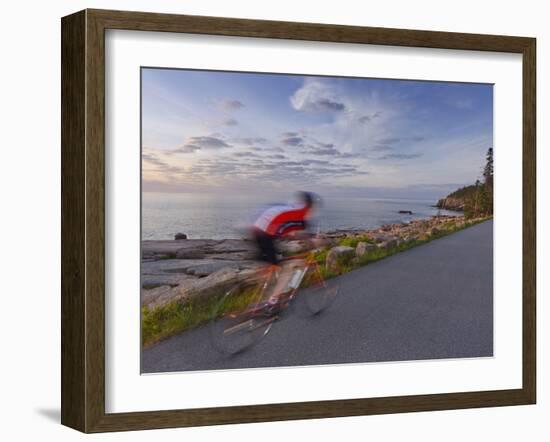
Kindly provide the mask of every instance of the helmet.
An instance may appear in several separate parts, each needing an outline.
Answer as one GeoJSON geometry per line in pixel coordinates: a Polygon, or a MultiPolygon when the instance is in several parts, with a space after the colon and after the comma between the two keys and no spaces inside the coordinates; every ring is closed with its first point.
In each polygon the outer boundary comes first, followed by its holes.
{"type": "Polygon", "coordinates": [[[306,191],[300,191],[298,192],[297,193],[297,198],[304,203],[305,203],[305,205],[309,207],[318,206],[322,206],[322,200],[320,196],[315,193],[306,191]]]}

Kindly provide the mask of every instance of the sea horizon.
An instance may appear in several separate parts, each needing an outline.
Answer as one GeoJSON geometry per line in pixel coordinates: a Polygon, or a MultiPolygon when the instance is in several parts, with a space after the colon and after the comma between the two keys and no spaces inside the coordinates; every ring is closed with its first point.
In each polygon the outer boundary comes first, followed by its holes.
{"type": "MultiPolygon", "coordinates": [[[[284,199],[272,196],[232,193],[228,194],[212,193],[176,193],[142,192],[142,213],[141,236],[142,240],[173,240],[176,233],[185,233],[189,239],[238,239],[247,237],[249,227],[263,207],[273,204],[291,202],[291,198],[284,199]]],[[[436,201],[430,198],[389,198],[352,196],[348,197],[325,196],[323,200],[323,205],[313,214],[312,223],[317,231],[326,232],[337,230],[364,230],[377,228],[385,224],[389,224],[427,218],[439,214],[446,215],[458,213],[435,207],[436,201]],[[411,211],[412,215],[399,213],[399,211],[411,211]]]]}

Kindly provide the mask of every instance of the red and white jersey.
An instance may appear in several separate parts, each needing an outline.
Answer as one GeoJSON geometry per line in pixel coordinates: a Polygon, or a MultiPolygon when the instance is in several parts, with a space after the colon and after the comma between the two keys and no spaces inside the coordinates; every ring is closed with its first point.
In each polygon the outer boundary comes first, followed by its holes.
{"type": "Polygon", "coordinates": [[[292,232],[306,229],[306,225],[311,209],[308,207],[288,205],[274,205],[266,209],[262,212],[254,223],[254,227],[272,236],[285,236],[292,232]]]}

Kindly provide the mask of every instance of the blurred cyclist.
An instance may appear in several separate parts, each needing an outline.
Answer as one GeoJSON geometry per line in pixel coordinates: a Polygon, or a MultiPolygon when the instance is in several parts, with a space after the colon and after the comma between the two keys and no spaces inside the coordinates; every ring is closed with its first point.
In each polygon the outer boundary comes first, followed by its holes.
{"type": "MultiPolygon", "coordinates": [[[[259,249],[259,260],[275,265],[279,265],[278,251],[276,245],[276,240],[287,237],[296,236],[305,237],[304,232],[308,229],[310,220],[313,210],[320,202],[320,198],[315,194],[311,192],[297,192],[297,203],[285,205],[281,204],[273,205],[266,208],[262,211],[254,223],[252,228],[254,237],[259,249]]],[[[290,289],[289,284],[292,273],[289,265],[288,271],[283,270],[280,274],[276,285],[268,302],[271,306],[275,307],[278,303],[281,296],[290,289]]]]}

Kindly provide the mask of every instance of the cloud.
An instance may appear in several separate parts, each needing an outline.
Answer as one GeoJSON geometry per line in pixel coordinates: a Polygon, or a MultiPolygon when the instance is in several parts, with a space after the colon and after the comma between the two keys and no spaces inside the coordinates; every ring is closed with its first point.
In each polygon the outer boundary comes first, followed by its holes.
{"type": "Polygon", "coordinates": [[[172,166],[161,160],[155,155],[150,153],[142,152],[142,163],[144,172],[158,172],[174,174],[175,173],[183,173],[184,169],[176,166],[172,166]]]}
{"type": "Polygon", "coordinates": [[[296,111],[313,112],[340,112],[345,110],[346,106],[333,89],[325,82],[318,80],[307,79],[302,87],[295,92],[290,98],[291,105],[296,111]]]}
{"type": "Polygon", "coordinates": [[[264,149],[265,151],[278,152],[285,152],[283,148],[277,146],[273,146],[273,147],[266,148],[264,149]]]}
{"type": "Polygon", "coordinates": [[[180,153],[191,153],[200,150],[211,150],[231,147],[231,145],[227,144],[223,139],[212,136],[197,136],[195,137],[190,137],[186,143],[181,147],[174,150],[173,152],[180,153]]]}
{"type": "Polygon", "coordinates": [[[227,126],[237,126],[239,124],[237,120],[232,118],[228,118],[223,121],[223,124],[227,126]]]}
{"type": "Polygon", "coordinates": [[[419,142],[425,140],[425,137],[421,136],[410,136],[406,137],[396,137],[386,138],[380,139],[376,141],[379,145],[385,145],[387,146],[397,144],[401,142],[419,142]]]}
{"type": "Polygon", "coordinates": [[[333,143],[322,142],[306,136],[296,136],[296,132],[286,132],[282,135],[293,135],[281,140],[281,143],[286,146],[293,147],[304,147],[304,153],[319,156],[332,156],[344,158],[353,158],[358,156],[357,154],[347,153],[342,153],[337,149],[333,143]]]}
{"type": "Polygon", "coordinates": [[[370,147],[369,150],[375,152],[385,151],[389,151],[393,150],[392,147],[391,147],[387,145],[377,145],[370,147]]]}
{"type": "Polygon", "coordinates": [[[282,161],[282,162],[275,163],[280,166],[285,166],[289,167],[298,166],[302,166],[305,164],[301,161],[282,161]]]}
{"type": "Polygon", "coordinates": [[[263,137],[245,137],[241,138],[236,138],[234,141],[239,144],[243,144],[251,146],[251,145],[258,144],[263,144],[267,143],[267,139],[263,137]]]}
{"type": "Polygon", "coordinates": [[[391,159],[400,160],[413,159],[418,158],[422,156],[422,154],[420,153],[404,154],[396,153],[394,154],[388,154],[378,158],[380,160],[393,160],[391,159]]]}
{"type": "Polygon", "coordinates": [[[336,149],[332,147],[328,147],[330,148],[323,148],[311,150],[310,153],[314,155],[318,155],[323,156],[327,155],[332,156],[339,156],[340,152],[336,149]]]}
{"type": "Polygon", "coordinates": [[[331,164],[329,161],[323,160],[309,159],[305,159],[307,160],[303,160],[303,163],[307,165],[326,165],[331,164]]]}
{"type": "Polygon", "coordinates": [[[243,167],[240,163],[224,160],[226,161],[220,161],[203,160],[196,164],[191,167],[190,171],[192,175],[200,175],[205,177],[209,177],[211,175],[220,175],[222,176],[230,172],[237,172],[241,173],[243,167]]]}
{"type": "Polygon", "coordinates": [[[166,166],[166,163],[165,163],[152,154],[142,153],[142,161],[157,166],[161,167],[166,166]]]}
{"type": "Polygon", "coordinates": [[[244,107],[245,106],[241,101],[233,99],[224,99],[220,101],[219,100],[218,104],[221,109],[227,111],[231,111],[238,110],[244,107]]]}
{"type": "Polygon", "coordinates": [[[378,111],[371,114],[362,116],[357,119],[359,123],[365,124],[368,123],[373,120],[380,117],[382,114],[382,112],[378,111]]]}
{"type": "Polygon", "coordinates": [[[231,185],[245,180],[249,183],[280,183],[287,181],[296,185],[301,185],[312,181],[320,183],[331,183],[333,179],[365,175],[369,173],[361,169],[357,166],[350,164],[339,164],[332,161],[323,159],[307,158],[288,159],[285,155],[276,154],[260,156],[248,150],[235,152],[229,157],[227,155],[223,158],[201,158],[188,170],[189,176],[195,177],[200,181],[209,180],[213,177],[218,181],[231,185]]]}
{"type": "Polygon", "coordinates": [[[299,146],[303,145],[304,141],[304,138],[299,136],[290,136],[292,137],[283,138],[281,142],[285,145],[288,146],[299,146]]]}
{"type": "Polygon", "coordinates": [[[457,109],[462,110],[468,110],[473,109],[474,105],[474,103],[472,99],[468,98],[459,98],[455,99],[449,99],[446,101],[448,105],[457,109]]]}
{"type": "Polygon", "coordinates": [[[350,153],[346,152],[347,153],[342,153],[338,156],[341,158],[356,158],[360,156],[359,154],[350,153]]]}
{"type": "Polygon", "coordinates": [[[395,138],[386,138],[378,140],[376,142],[382,145],[391,145],[399,143],[401,140],[401,138],[393,137],[395,138]]]}
{"type": "Polygon", "coordinates": [[[345,109],[345,105],[343,103],[331,100],[332,99],[325,98],[321,98],[314,103],[317,108],[321,110],[340,111],[344,110],[345,109]]]}
{"type": "Polygon", "coordinates": [[[334,144],[332,143],[325,143],[317,141],[317,145],[322,148],[328,149],[329,148],[333,148],[334,146],[334,144]]]}
{"type": "Polygon", "coordinates": [[[185,154],[194,152],[200,150],[200,146],[193,144],[187,144],[185,145],[180,147],[172,151],[171,153],[183,153],[185,154]]]}
{"type": "Polygon", "coordinates": [[[248,151],[245,151],[241,152],[237,152],[233,153],[233,156],[238,157],[245,158],[260,157],[259,155],[253,152],[248,151]]]}
{"type": "Polygon", "coordinates": [[[308,153],[313,155],[324,156],[339,156],[341,155],[340,151],[335,148],[333,143],[327,143],[315,140],[311,141],[315,144],[307,144],[308,153]]]}

